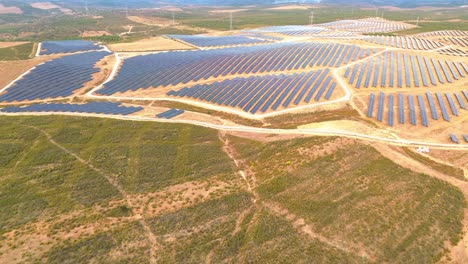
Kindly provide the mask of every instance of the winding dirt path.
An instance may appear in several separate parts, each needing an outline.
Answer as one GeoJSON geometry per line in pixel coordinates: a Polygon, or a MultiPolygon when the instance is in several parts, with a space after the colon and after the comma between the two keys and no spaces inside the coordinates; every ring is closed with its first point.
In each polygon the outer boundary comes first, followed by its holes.
{"type": "Polygon", "coordinates": [[[64,152],[68,154],[73,157],[81,163],[85,165],[105,178],[119,193],[125,199],[128,206],[132,211],[135,216],[143,228],[146,235],[150,243],[150,263],[157,263],[156,258],[156,253],[160,246],[155,235],[151,230],[148,224],[142,216],[136,212],[135,206],[130,198],[131,197],[123,188],[118,181],[114,177],[100,169],[96,167],[87,161],[83,159],[76,154],[66,148],[55,141],[51,135],[45,131],[37,127],[23,124],[17,124],[19,125],[31,128],[40,132],[46,137],[49,142],[64,152]]]}

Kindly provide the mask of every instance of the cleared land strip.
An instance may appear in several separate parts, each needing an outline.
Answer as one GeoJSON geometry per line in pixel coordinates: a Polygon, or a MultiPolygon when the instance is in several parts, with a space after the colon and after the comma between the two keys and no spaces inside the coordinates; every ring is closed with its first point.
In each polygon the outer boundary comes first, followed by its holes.
{"type": "Polygon", "coordinates": [[[43,130],[37,127],[21,124],[19,125],[31,128],[36,130],[40,132],[45,135],[48,141],[52,144],[60,149],[66,153],[72,156],[77,160],[102,176],[115,188],[126,201],[128,206],[131,208],[134,215],[137,216],[139,223],[141,224],[150,243],[150,263],[157,263],[156,258],[156,252],[159,247],[159,242],[158,244],[155,234],[151,230],[149,226],[145,220],[142,216],[137,214],[134,206],[130,199],[130,196],[114,178],[100,169],[91,164],[55,141],[50,134],[43,130]]]}
{"type": "Polygon", "coordinates": [[[394,139],[368,135],[360,133],[332,131],[321,129],[283,129],[261,128],[237,125],[239,126],[224,125],[214,124],[205,122],[188,120],[161,119],[133,116],[117,116],[98,114],[82,114],[60,113],[37,113],[33,114],[29,113],[25,114],[19,113],[10,114],[0,113],[0,115],[11,116],[39,116],[58,115],[71,116],[94,117],[136,121],[187,124],[199,126],[227,132],[243,132],[261,134],[273,134],[299,136],[334,136],[350,138],[374,142],[379,142],[391,145],[400,146],[418,146],[429,147],[448,150],[468,150],[468,145],[447,144],[426,142],[401,139],[394,139]]]}

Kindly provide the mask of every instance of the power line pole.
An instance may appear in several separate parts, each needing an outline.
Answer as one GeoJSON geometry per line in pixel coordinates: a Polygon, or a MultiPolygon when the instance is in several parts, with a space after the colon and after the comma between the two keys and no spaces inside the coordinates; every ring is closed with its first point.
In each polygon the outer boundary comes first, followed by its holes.
{"type": "Polygon", "coordinates": [[[418,15],[417,19],[417,23],[416,26],[419,26],[419,21],[420,17],[418,15]]]}
{"type": "Polygon", "coordinates": [[[314,19],[314,13],[315,12],[311,11],[310,16],[310,25],[313,25],[314,19]]]}
{"type": "Polygon", "coordinates": [[[230,12],[230,31],[234,30],[233,29],[233,12],[230,12]]]}
{"type": "Polygon", "coordinates": [[[85,11],[87,17],[89,14],[88,5],[88,1],[86,0],[85,3],[85,11]]]}
{"type": "Polygon", "coordinates": [[[125,2],[125,8],[126,16],[128,19],[128,0],[125,2]]]}

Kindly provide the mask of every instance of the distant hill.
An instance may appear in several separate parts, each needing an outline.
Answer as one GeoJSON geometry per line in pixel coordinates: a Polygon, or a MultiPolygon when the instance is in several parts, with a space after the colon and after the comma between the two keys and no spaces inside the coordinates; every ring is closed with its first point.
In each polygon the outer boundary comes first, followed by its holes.
{"type": "Polygon", "coordinates": [[[322,3],[330,4],[361,5],[389,5],[401,7],[408,7],[429,6],[459,6],[468,4],[468,0],[448,0],[450,1],[442,0],[323,0],[322,3]]]}

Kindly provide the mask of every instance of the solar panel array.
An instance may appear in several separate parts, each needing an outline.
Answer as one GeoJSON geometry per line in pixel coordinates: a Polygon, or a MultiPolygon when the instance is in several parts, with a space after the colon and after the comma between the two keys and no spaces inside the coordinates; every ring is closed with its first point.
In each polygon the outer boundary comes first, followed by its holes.
{"type": "Polygon", "coordinates": [[[271,42],[272,41],[261,39],[256,38],[252,38],[245,36],[241,35],[233,36],[214,36],[192,35],[165,35],[168,37],[177,40],[182,41],[189,44],[200,47],[215,47],[232,46],[243,45],[262,44],[271,42]]]}
{"type": "Polygon", "coordinates": [[[135,113],[144,109],[141,107],[123,106],[119,103],[107,102],[90,102],[83,104],[57,103],[41,104],[36,104],[23,107],[14,107],[12,106],[1,109],[0,108],[0,112],[7,113],[28,113],[47,112],[70,113],[91,113],[98,114],[121,115],[127,115],[135,113]]]}
{"type": "Polygon", "coordinates": [[[410,24],[397,23],[377,18],[368,18],[370,19],[350,20],[343,20],[326,23],[320,24],[315,25],[321,27],[322,27],[351,32],[362,33],[381,33],[397,31],[407,29],[413,26],[409,25],[410,24]]]}
{"type": "Polygon", "coordinates": [[[159,118],[171,119],[171,118],[175,117],[184,113],[185,111],[181,109],[177,109],[173,108],[169,110],[168,110],[157,115],[155,115],[159,118]]]}
{"type": "Polygon", "coordinates": [[[329,30],[321,27],[307,26],[294,25],[292,26],[276,26],[266,27],[258,29],[259,31],[275,33],[284,35],[292,37],[309,37],[317,35],[323,32],[325,32],[329,30]]]}
{"type": "Polygon", "coordinates": [[[466,77],[468,73],[468,67],[462,62],[456,62],[445,60],[438,60],[417,55],[408,55],[405,53],[399,53],[392,51],[386,52],[381,57],[373,58],[363,62],[354,65],[352,72],[344,75],[348,79],[348,83],[352,85],[357,89],[370,87],[374,88],[381,87],[381,88],[394,87],[402,88],[404,84],[405,88],[426,86],[451,83],[466,77]],[[365,75],[365,83],[361,83],[365,75]],[[371,78],[373,78],[373,82],[370,83],[371,78]]]}
{"type": "Polygon", "coordinates": [[[463,57],[468,57],[468,51],[463,50],[458,48],[446,48],[438,50],[437,51],[438,53],[444,55],[456,56],[463,57]]]}
{"type": "Polygon", "coordinates": [[[365,50],[353,45],[321,43],[282,43],[258,46],[183,52],[170,52],[138,56],[130,58],[124,60],[119,72],[113,80],[105,84],[103,88],[97,91],[99,94],[110,95],[119,92],[134,91],[141,88],[146,89],[150,87],[171,86],[206,80],[213,78],[226,78],[231,75],[257,74],[289,71],[305,69],[310,69],[314,67],[337,67],[347,63],[367,56],[374,52],[369,49],[365,50]]]}
{"type": "Polygon", "coordinates": [[[437,37],[435,36],[442,37],[446,37],[444,36],[451,37],[468,37],[468,31],[452,30],[446,30],[442,31],[436,31],[418,34],[415,36],[430,37],[437,37]]]}
{"type": "Polygon", "coordinates": [[[82,88],[85,83],[92,80],[92,74],[99,72],[99,68],[94,65],[110,53],[106,51],[92,51],[83,53],[75,54],[48,61],[37,66],[7,89],[6,92],[0,95],[0,102],[7,102],[33,100],[51,98],[66,97],[72,95],[75,90],[82,88]]]}
{"type": "Polygon", "coordinates": [[[80,40],[66,40],[62,41],[46,41],[41,43],[41,49],[39,55],[47,55],[61,53],[71,53],[83,51],[87,51],[100,50],[101,48],[99,45],[90,41],[80,40]]]}
{"type": "Polygon", "coordinates": [[[445,46],[442,43],[434,41],[424,39],[420,38],[407,37],[395,36],[369,36],[362,39],[371,43],[399,48],[403,49],[420,50],[430,50],[439,48],[445,46]]]}
{"type": "Polygon", "coordinates": [[[439,38],[439,40],[453,45],[457,45],[463,47],[468,47],[468,35],[467,37],[459,38],[451,37],[447,37],[439,38]]]}
{"type": "Polygon", "coordinates": [[[387,124],[392,127],[396,119],[399,124],[405,124],[407,119],[411,125],[415,125],[420,124],[427,127],[429,126],[429,116],[433,120],[439,120],[439,115],[444,121],[451,122],[451,116],[458,116],[461,110],[466,111],[468,102],[468,91],[463,91],[459,93],[432,93],[428,92],[419,95],[405,94],[400,93],[387,95],[382,92],[378,93],[378,105],[375,101],[377,97],[373,92],[369,97],[367,112],[367,117],[374,118],[374,113],[378,113],[375,117],[379,122],[383,122],[386,115],[387,124]],[[397,106],[398,115],[394,115],[394,105],[397,106]],[[375,111],[377,107],[377,112],[375,111]]]}
{"type": "Polygon", "coordinates": [[[255,115],[258,112],[276,111],[281,108],[285,109],[305,103],[309,103],[311,100],[318,101],[323,99],[329,100],[333,94],[336,84],[333,80],[328,69],[312,72],[289,75],[282,74],[278,75],[254,76],[246,78],[236,78],[208,84],[202,84],[196,85],[190,88],[183,88],[177,91],[171,90],[166,95],[185,98],[189,98],[224,106],[237,108],[255,115]]]}

